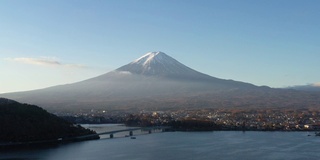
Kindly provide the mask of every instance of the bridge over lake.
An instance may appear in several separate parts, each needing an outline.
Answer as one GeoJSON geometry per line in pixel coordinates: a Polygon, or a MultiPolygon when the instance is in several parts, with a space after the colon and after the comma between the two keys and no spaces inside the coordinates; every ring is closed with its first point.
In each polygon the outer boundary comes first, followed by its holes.
{"type": "Polygon", "coordinates": [[[113,138],[114,136],[114,134],[121,132],[127,132],[129,133],[128,136],[133,136],[133,131],[139,130],[144,131],[148,131],[149,134],[153,133],[151,132],[157,130],[165,131],[171,128],[172,127],[166,126],[155,126],[153,127],[139,127],[126,129],[116,130],[104,132],[102,132],[95,134],[88,135],[75,137],[64,139],[62,140],[80,140],[87,139],[93,137],[95,137],[101,135],[111,135],[108,137],[113,138]]]}

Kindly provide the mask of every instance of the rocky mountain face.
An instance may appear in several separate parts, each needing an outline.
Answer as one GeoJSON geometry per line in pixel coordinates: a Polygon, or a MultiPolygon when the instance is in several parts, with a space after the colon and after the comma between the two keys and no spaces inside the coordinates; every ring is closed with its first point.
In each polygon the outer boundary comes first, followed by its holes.
{"type": "Polygon", "coordinates": [[[59,111],[63,112],[68,111],[73,111],[97,109],[112,110],[134,110],[147,109],[151,110],[166,109],[193,108],[206,108],[215,107],[215,108],[228,107],[311,107],[319,106],[320,102],[320,94],[292,90],[280,89],[274,89],[267,87],[260,87],[247,83],[237,81],[220,79],[196,71],[186,66],[162,52],[150,52],[134,61],[106,74],[73,84],[63,85],[32,91],[6,94],[0,95],[1,96],[24,102],[35,104],[54,112],[59,111]]]}

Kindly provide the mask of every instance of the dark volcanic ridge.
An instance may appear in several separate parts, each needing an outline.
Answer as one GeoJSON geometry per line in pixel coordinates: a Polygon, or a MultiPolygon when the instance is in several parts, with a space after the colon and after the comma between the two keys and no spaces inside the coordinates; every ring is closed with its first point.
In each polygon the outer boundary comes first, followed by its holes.
{"type": "Polygon", "coordinates": [[[0,96],[9,98],[23,102],[39,105],[51,111],[73,111],[97,109],[110,110],[126,110],[130,109],[135,110],[145,109],[153,110],[170,109],[193,108],[227,108],[239,107],[243,108],[254,107],[320,107],[320,94],[313,92],[299,91],[287,89],[275,89],[267,87],[260,87],[247,83],[237,81],[220,79],[196,71],[186,66],[162,52],[150,52],[134,61],[115,70],[100,76],[73,84],[63,85],[32,91],[3,94],[0,96]]]}

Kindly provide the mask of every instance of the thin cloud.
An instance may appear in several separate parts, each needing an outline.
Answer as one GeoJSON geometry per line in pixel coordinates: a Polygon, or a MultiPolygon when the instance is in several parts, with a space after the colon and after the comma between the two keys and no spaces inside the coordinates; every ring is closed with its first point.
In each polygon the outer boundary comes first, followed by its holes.
{"type": "Polygon", "coordinates": [[[318,83],[314,83],[313,86],[320,87],[320,82],[316,82],[318,83]]]}
{"type": "Polygon", "coordinates": [[[60,62],[56,60],[56,58],[53,59],[49,58],[29,58],[22,57],[18,58],[7,58],[4,60],[12,61],[20,63],[28,64],[32,65],[45,66],[62,67],[77,68],[88,68],[84,65],[78,64],[65,64],[60,62]]]}
{"type": "Polygon", "coordinates": [[[43,65],[54,66],[58,66],[63,65],[60,62],[52,60],[47,59],[43,59],[29,58],[12,58],[7,60],[11,60],[16,62],[28,64],[35,65],[43,65]]]}

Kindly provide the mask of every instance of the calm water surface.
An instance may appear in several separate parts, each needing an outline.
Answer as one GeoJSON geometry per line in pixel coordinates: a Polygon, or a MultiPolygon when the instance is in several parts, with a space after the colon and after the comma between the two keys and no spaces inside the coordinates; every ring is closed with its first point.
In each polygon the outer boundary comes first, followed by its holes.
{"type": "MultiPolygon", "coordinates": [[[[122,138],[106,139],[90,141],[73,143],[61,145],[55,147],[14,151],[0,151],[0,159],[21,160],[65,160],[98,160],[102,159],[115,160],[124,160],[128,159],[137,160],[171,160],[218,159],[261,159],[272,160],[277,159],[281,160],[286,159],[298,160],[305,159],[316,160],[320,159],[320,137],[315,137],[314,133],[304,132],[250,132],[228,131],[216,131],[214,132],[171,132],[150,134],[134,133],[137,134],[136,139],[132,139],[122,136],[129,133],[123,133],[117,136],[122,138]]],[[[123,129],[125,126],[106,125],[102,126],[95,126],[97,130],[105,131],[109,127],[113,127],[123,129]]],[[[92,126],[85,126],[93,129],[92,126]]]]}

